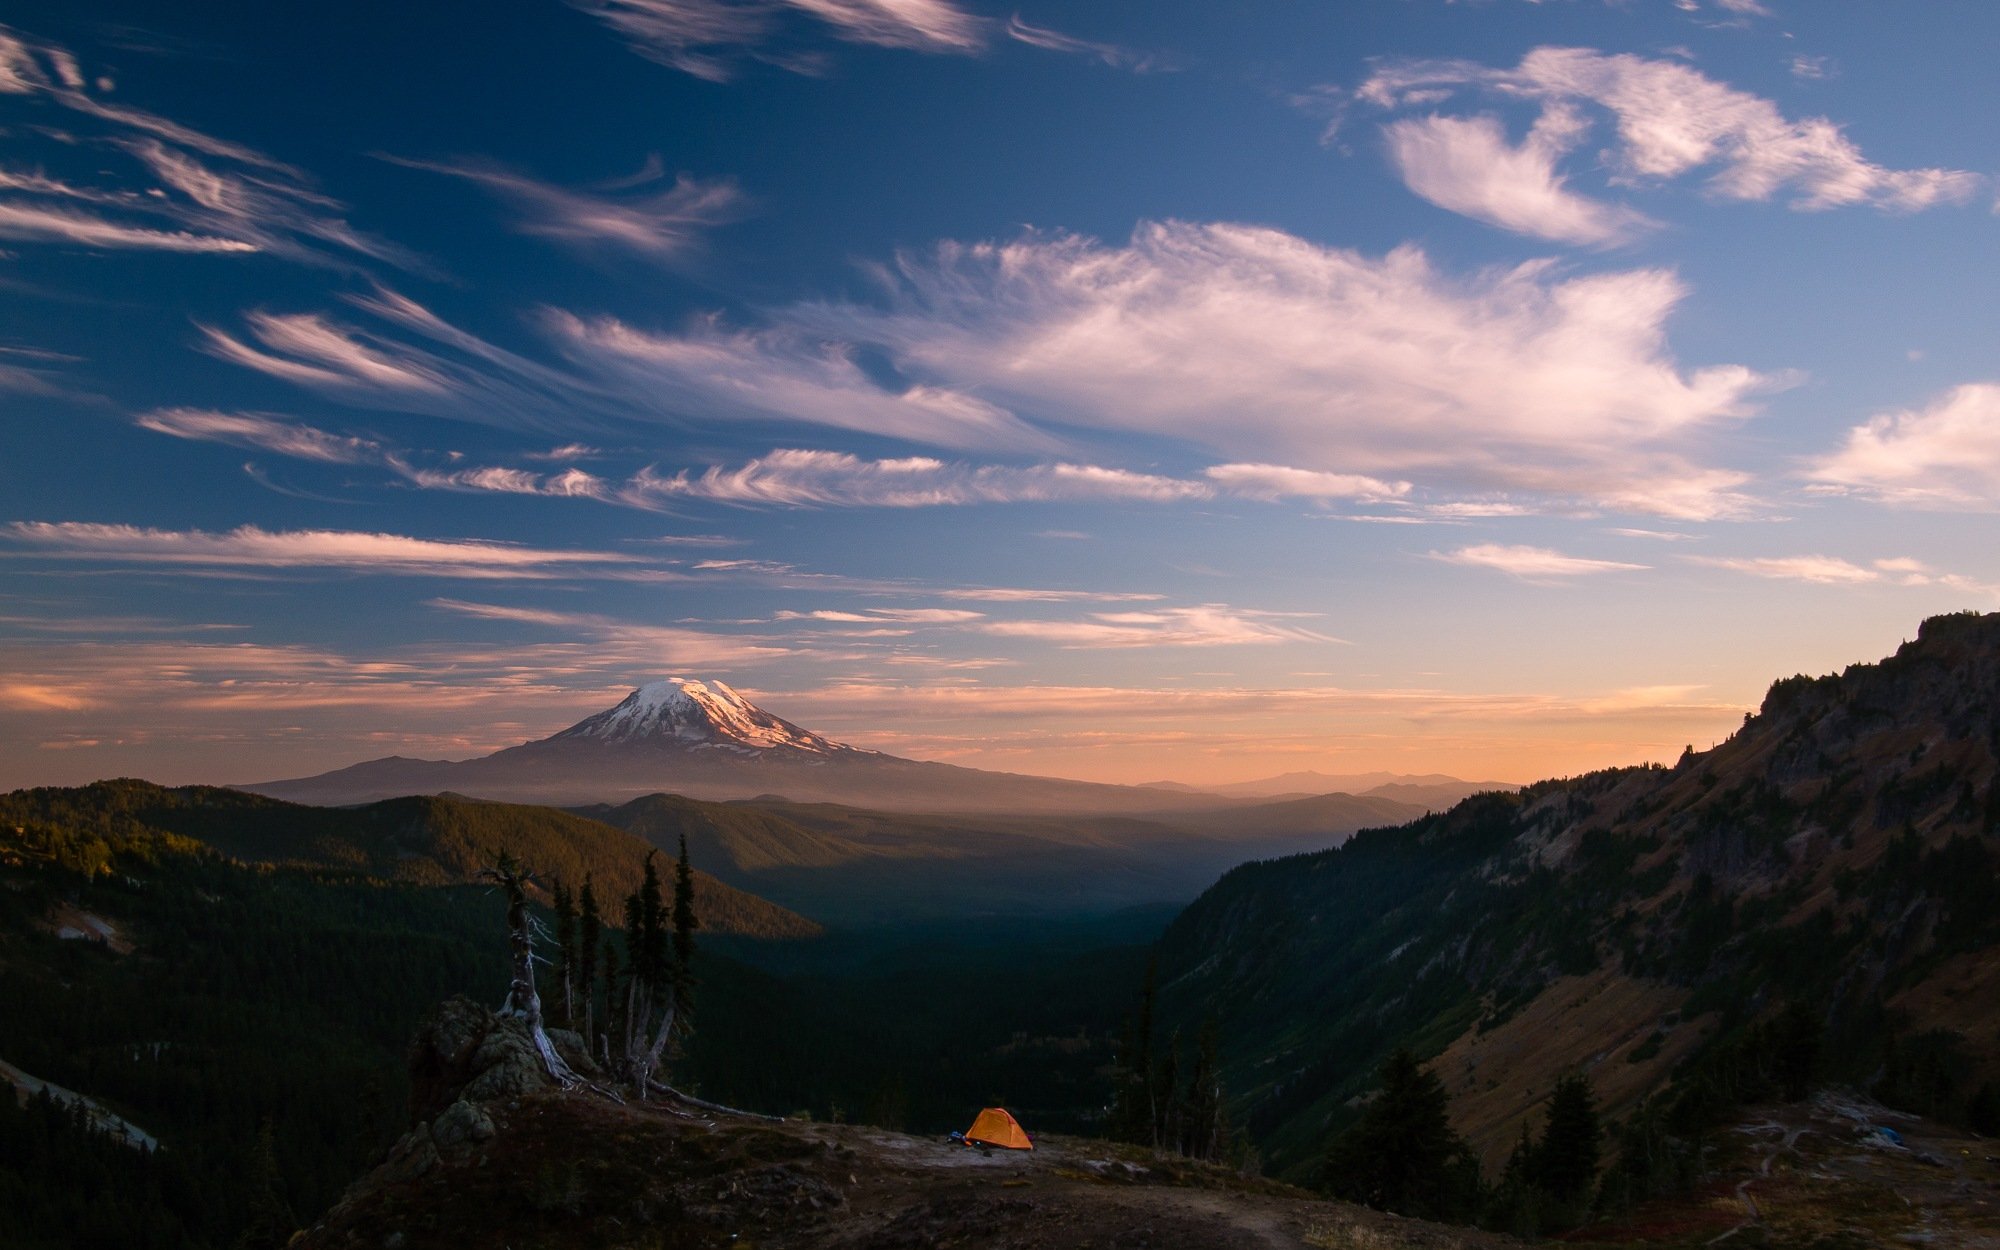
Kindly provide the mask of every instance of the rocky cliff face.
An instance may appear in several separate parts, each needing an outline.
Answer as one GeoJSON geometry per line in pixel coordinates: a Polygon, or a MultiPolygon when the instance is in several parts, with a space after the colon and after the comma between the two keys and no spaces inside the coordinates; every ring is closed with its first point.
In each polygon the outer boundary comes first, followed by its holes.
{"type": "Polygon", "coordinates": [[[1664,1085],[1676,1064],[1796,999],[1811,1005],[1847,1078],[1894,1084],[1916,1047],[1938,1073],[1924,1110],[1951,1114],[2000,1063],[1992,1041],[2000,1030],[1999,911],[2000,615],[1935,617],[1891,659],[1820,678],[1784,678],[1730,741],[1667,766],[1621,769],[1481,796],[1408,826],[1364,832],[1340,850],[1245,866],[1226,877],[1177,921],[1162,946],[1170,1009],[1221,1012],[1231,1073],[1251,1126],[1298,1167],[1314,1157],[1389,1045],[1408,1039],[1439,1060],[1460,1126],[1495,1164],[1563,1069],[1585,1069],[1615,1115],[1664,1085]]]}

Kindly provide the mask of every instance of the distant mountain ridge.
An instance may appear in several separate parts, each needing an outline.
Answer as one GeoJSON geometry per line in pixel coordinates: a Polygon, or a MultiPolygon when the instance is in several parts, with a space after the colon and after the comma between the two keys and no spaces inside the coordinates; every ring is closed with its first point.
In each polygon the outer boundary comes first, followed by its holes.
{"type": "Polygon", "coordinates": [[[1391,798],[1440,810],[1476,793],[1518,790],[1518,783],[1495,781],[1470,781],[1443,774],[1401,774],[1384,771],[1339,774],[1302,770],[1249,781],[1200,786],[1169,782],[1148,783],[1153,786],[1188,793],[1207,793],[1242,799],[1288,800],[1335,793],[1391,798]]]}
{"type": "Polygon", "coordinates": [[[835,927],[1004,916],[1103,914],[1191,899],[1231,866],[1247,858],[1336,845],[1359,828],[1408,820],[1423,809],[1387,799],[1332,795],[1296,802],[1136,817],[1113,814],[951,814],[874,811],[849,806],[762,800],[715,803],[656,793],[623,804],[582,806],[575,811],[671,849],[685,835],[693,863],[720,879],[813,916],[835,927]]]}
{"type": "Polygon", "coordinates": [[[329,805],[363,803],[406,795],[452,791],[490,800],[556,805],[615,804],[655,793],[672,792],[710,801],[767,796],[899,811],[1141,813],[1223,806],[1228,800],[1216,796],[994,772],[900,758],[834,741],[761,709],[718,680],[678,677],[644,684],[615,706],[540,740],[467,761],[433,761],[391,756],[313,776],[237,785],[238,789],[296,802],[329,805]]]}

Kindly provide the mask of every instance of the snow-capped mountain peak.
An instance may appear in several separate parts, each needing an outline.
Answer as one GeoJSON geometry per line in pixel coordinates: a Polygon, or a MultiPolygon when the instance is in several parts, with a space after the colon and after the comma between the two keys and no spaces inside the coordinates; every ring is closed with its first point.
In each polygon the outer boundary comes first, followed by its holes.
{"type": "Polygon", "coordinates": [[[676,677],[644,684],[613,708],[595,715],[554,736],[560,740],[588,739],[610,744],[641,744],[675,746],[685,749],[721,749],[746,754],[789,749],[823,755],[854,750],[787,722],[757,707],[719,680],[676,677]]]}

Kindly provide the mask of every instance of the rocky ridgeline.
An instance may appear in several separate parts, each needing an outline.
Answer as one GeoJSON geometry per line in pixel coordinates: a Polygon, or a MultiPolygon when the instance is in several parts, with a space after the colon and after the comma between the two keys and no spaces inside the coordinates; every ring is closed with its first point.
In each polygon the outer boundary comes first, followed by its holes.
{"type": "MultiPolygon", "coordinates": [[[[766,1250],[922,1250],[953,1244],[1055,1250],[1087,1245],[1141,1248],[1214,1247],[1224,1250],[1361,1245],[1449,1250],[1509,1244],[1470,1230],[1448,1229],[1321,1200],[1288,1187],[1216,1167],[1102,1142],[1044,1137],[1033,1152],[979,1152],[944,1141],[865,1127],[707,1113],[669,1104],[627,1105],[585,1090],[559,1090],[544,1072],[523,1024],[461,998],[446,1003],[422,1025],[410,1050],[413,1126],[325,1217],[293,1243],[305,1250],[440,1250],[500,1245],[547,1250],[762,1247],[766,1250]]],[[[574,1034],[550,1031],[564,1058],[583,1075],[592,1072],[574,1034]]]]}
{"type": "Polygon", "coordinates": [[[1834,674],[1782,678],[1739,731],[1711,751],[1689,751],[1672,763],[1593,773],[1475,797],[1448,812],[1393,829],[1367,830],[1339,850],[1245,865],[1224,878],[1178,918],[1162,941],[1164,999],[1171,1021],[1224,1019],[1225,1078],[1242,1099],[1244,1120],[1280,1166],[1304,1176],[1384,1053],[1398,1039],[1421,1038],[1451,1084],[1454,1116],[1490,1168],[1497,1168],[1558,1075],[1581,1069],[1591,1078],[1607,1114],[1624,1116],[1684,1066],[1790,1002],[1806,1002],[1824,1033],[1825,1076],[1887,1088],[1947,1117],[1961,1114],[1984,1082],[2000,1082],[2000,615],[1959,614],[1925,620],[1917,637],[1881,661],[1834,674]]]}

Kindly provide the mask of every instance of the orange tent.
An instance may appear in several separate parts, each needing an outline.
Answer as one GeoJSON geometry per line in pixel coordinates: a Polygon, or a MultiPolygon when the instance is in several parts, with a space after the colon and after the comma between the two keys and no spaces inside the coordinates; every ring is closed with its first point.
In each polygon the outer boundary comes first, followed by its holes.
{"type": "Polygon", "coordinates": [[[980,1112],[964,1136],[966,1143],[1009,1149],[1030,1150],[1034,1148],[1031,1139],[1009,1112],[1001,1108],[986,1108],[980,1112]]]}

